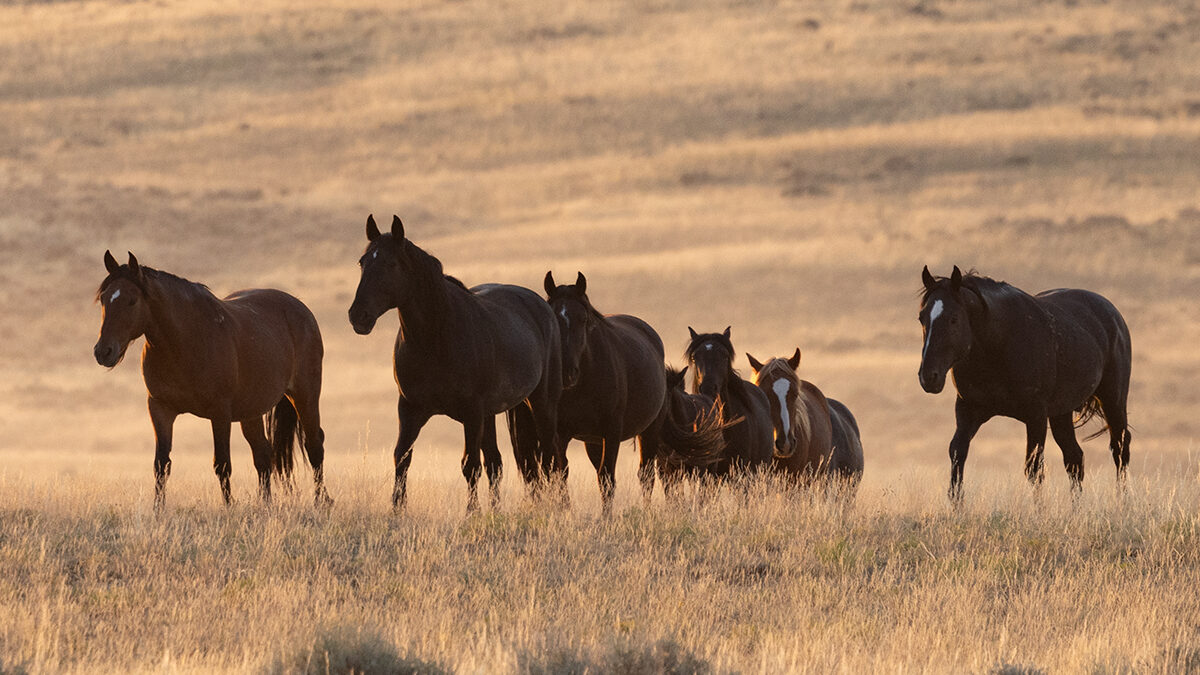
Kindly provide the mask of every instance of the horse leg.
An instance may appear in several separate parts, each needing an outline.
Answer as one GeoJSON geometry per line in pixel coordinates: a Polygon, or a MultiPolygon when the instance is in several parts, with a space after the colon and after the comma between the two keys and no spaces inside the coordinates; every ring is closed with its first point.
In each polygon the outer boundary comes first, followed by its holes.
{"type": "Polygon", "coordinates": [[[170,473],[171,465],[170,454],[172,446],[173,424],[178,414],[167,409],[154,398],[149,398],[148,405],[151,420],[155,436],[155,457],[154,464],[155,486],[155,509],[161,509],[165,503],[165,486],[170,473]]]}
{"type": "Polygon", "coordinates": [[[537,434],[532,412],[527,403],[523,402],[506,412],[509,435],[515,461],[527,487],[531,492],[535,490],[540,479],[539,452],[537,446],[537,434]]]}
{"type": "Polygon", "coordinates": [[[211,420],[214,445],[214,470],[217,476],[224,501],[227,506],[232,503],[230,484],[231,469],[230,452],[230,437],[232,421],[225,417],[211,420]]]}
{"type": "Polygon", "coordinates": [[[1037,421],[1026,422],[1027,441],[1025,465],[1025,474],[1030,483],[1038,486],[1042,484],[1044,476],[1044,465],[1043,461],[1044,449],[1047,431],[1047,422],[1045,417],[1039,417],[1037,421]]]}
{"type": "Polygon", "coordinates": [[[468,514],[479,510],[477,491],[477,486],[481,471],[481,447],[485,424],[481,416],[470,416],[463,422],[464,432],[464,452],[461,463],[463,474],[468,486],[468,497],[467,510],[468,514]]]}
{"type": "Polygon", "coordinates": [[[323,463],[325,454],[324,443],[324,433],[320,423],[318,395],[309,391],[295,393],[292,399],[303,434],[304,449],[307,455],[314,474],[314,505],[319,506],[331,506],[334,502],[325,489],[323,463]]]}
{"type": "Polygon", "coordinates": [[[568,468],[566,458],[566,446],[570,439],[560,439],[557,427],[557,395],[551,396],[548,384],[544,381],[530,397],[529,401],[538,439],[538,448],[543,472],[564,508],[569,507],[569,497],[567,491],[568,468]]]}
{"type": "Polygon", "coordinates": [[[948,495],[952,502],[959,504],[962,500],[962,485],[963,473],[970,443],[982,425],[991,416],[978,412],[961,398],[956,401],[955,411],[956,421],[956,431],[950,443],[949,452],[951,463],[951,475],[948,495]]]}
{"type": "Polygon", "coordinates": [[[648,507],[651,503],[655,480],[655,465],[661,441],[663,414],[658,417],[652,424],[637,437],[639,452],[638,478],[640,483],[644,505],[648,507]]]}
{"type": "Polygon", "coordinates": [[[1131,435],[1128,425],[1128,416],[1126,408],[1127,394],[1127,387],[1106,387],[1107,382],[1102,382],[1100,388],[1097,393],[1105,421],[1108,427],[1110,439],[1110,449],[1116,469],[1118,482],[1123,488],[1126,477],[1126,470],[1130,457],[1130,449],[1131,435]]]}
{"type": "Polygon", "coordinates": [[[398,406],[399,436],[394,452],[395,475],[392,499],[394,511],[398,512],[404,508],[406,501],[406,484],[407,472],[411,462],[411,454],[414,443],[424,425],[428,422],[431,414],[412,405],[401,397],[398,406]]]}
{"type": "Polygon", "coordinates": [[[1071,481],[1072,491],[1081,491],[1084,474],[1084,457],[1083,452],[1076,438],[1072,413],[1050,417],[1050,429],[1054,439],[1062,451],[1066,469],[1071,481]]]}
{"type": "Polygon", "coordinates": [[[242,433],[251,448],[254,465],[258,476],[260,496],[263,502],[267,503],[271,502],[271,485],[272,447],[266,436],[262,417],[257,417],[240,421],[242,433]]]}
{"type": "Polygon", "coordinates": [[[484,467],[488,477],[490,494],[490,506],[493,511],[498,510],[500,505],[500,490],[503,462],[498,446],[496,434],[496,415],[485,415],[482,444],[484,467]]]}

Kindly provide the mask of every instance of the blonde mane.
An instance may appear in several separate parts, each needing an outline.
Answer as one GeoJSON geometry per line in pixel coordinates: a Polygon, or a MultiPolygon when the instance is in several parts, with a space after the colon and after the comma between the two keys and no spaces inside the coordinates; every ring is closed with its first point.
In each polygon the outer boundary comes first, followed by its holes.
{"type": "Polygon", "coordinates": [[[798,448],[807,447],[811,439],[811,421],[807,413],[807,406],[803,405],[800,399],[803,395],[800,378],[784,358],[773,358],[760,369],[755,375],[755,383],[770,382],[780,379],[788,380],[796,392],[796,396],[789,411],[791,424],[796,431],[796,443],[794,447],[790,448],[787,456],[794,455],[798,448]]]}

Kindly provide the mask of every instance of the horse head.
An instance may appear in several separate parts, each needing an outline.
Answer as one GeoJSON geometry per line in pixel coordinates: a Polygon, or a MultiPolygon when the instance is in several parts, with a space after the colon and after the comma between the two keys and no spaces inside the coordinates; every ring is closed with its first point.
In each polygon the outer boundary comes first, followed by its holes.
{"type": "Polygon", "coordinates": [[[689,326],[691,340],[685,353],[689,363],[694,367],[696,391],[717,400],[734,376],[732,365],[734,353],[730,337],[731,331],[729,326],[721,333],[712,333],[698,334],[689,326]]]}
{"type": "Polygon", "coordinates": [[[576,282],[570,285],[556,285],[551,272],[549,270],[543,280],[548,302],[554,311],[560,325],[564,388],[570,388],[576,385],[580,376],[580,366],[583,354],[586,349],[589,334],[598,325],[602,317],[592,306],[586,294],[587,282],[583,274],[578,272],[576,282]]]}
{"type": "Polygon", "coordinates": [[[98,340],[94,348],[94,357],[100,365],[110,368],[115,367],[123,358],[130,343],[145,333],[151,321],[149,306],[145,298],[143,270],[133,254],[129,252],[127,265],[120,265],[110,252],[106,251],[104,261],[108,275],[101,284],[96,297],[102,308],[102,323],[98,340]]]}
{"type": "Polygon", "coordinates": [[[797,370],[801,359],[801,352],[798,347],[789,359],[777,358],[769,359],[767,363],[760,362],[748,353],[746,355],[754,372],[754,382],[767,396],[770,408],[774,430],[776,457],[789,457],[796,452],[797,444],[797,425],[792,422],[799,395],[800,383],[797,370]]]}
{"type": "Polygon", "coordinates": [[[408,291],[405,287],[404,263],[405,237],[403,225],[398,216],[394,216],[391,232],[381,234],[372,215],[369,214],[366,225],[368,244],[359,262],[361,276],[354,300],[348,312],[350,322],[356,333],[363,335],[369,334],[380,316],[398,305],[398,297],[408,291]]]}
{"type": "Polygon", "coordinates": [[[944,387],[947,375],[954,365],[968,356],[974,337],[972,325],[977,323],[976,318],[986,313],[987,307],[982,295],[956,265],[950,277],[934,277],[925,266],[922,273],[924,288],[919,318],[923,329],[924,341],[919,376],[921,386],[928,393],[940,393],[944,387]]]}

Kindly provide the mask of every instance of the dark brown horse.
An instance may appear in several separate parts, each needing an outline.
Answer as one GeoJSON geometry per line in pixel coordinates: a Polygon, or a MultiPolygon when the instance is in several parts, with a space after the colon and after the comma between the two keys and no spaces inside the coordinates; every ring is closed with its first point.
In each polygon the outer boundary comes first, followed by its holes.
{"type": "Polygon", "coordinates": [[[699,334],[689,327],[691,339],[684,355],[695,370],[694,391],[713,399],[721,408],[727,425],[725,432],[726,456],[728,461],[712,464],[708,473],[720,475],[734,471],[770,468],[773,458],[772,444],[773,430],[767,397],[757,386],[743,379],[731,366],[735,355],[728,326],[723,333],[699,334]]]}
{"type": "Polygon", "coordinates": [[[685,388],[686,375],[688,367],[679,370],[669,367],[665,367],[666,393],[664,435],[671,435],[677,430],[717,429],[717,435],[708,443],[695,443],[679,442],[674,439],[666,438],[667,452],[661,452],[657,459],[658,472],[663,481],[664,491],[668,497],[672,496],[675,487],[682,477],[698,478],[710,475],[728,475],[731,460],[725,453],[724,430],[742,422],[740,418],[726,420],[722,409],[718,402],[706,395],[688,393],[685,388]],[[684,452],[674,451],[675,447],[686,448],[684,452]]]}
{"type": "Polygon", "coordinates": [[[836,400],[826,398],[819,388],[797,375],[802,353],[797,349],[789,359],[774,358],[763,364],[748,353],[746,355],[755,373],[755,382],[769,399],[775,432],[775,466],[781,473],[804,483],[813,478],[837,477],[852,487],[859,482],[863,469],[863,452],[856,421],[845,406],[836,400]]]}
{"type": "Polygon", "coordinates": [[[564,391],[558,407],[558,454],[565,456],[566,445],[572,438],[582,440],[599,479],[604,514],[610,513],[615,487],[615,466],[621,441],[637,437],[640,448],[639,476],[645,500],[649,501],[653,487],[655,462],[663,439],[687,456],[720,444],[723,435],[717,419],[714,424],[681,427],[670,424],[666,418],[666,386],[663,343],[657,333],[644,320],[628,315],[603,315],[592,306],[587,294],[587,279],[579,272],[574,285],[556,285],[550,271],[543,280],[548,300],[561,326],[564,391]]]}
{"type": "Polygon", "coordinates": [[[441,262],[405,237],[403,224],[395,215],[390,233],[381,233],[372,217],[368,217],[366,229],[368,245],[360,261],[361,279],[348,318],[357,334],[369,334],[380,316],[391,309],[398,309],[400,328],[394,351],[394,372],[399,391],[399,438],[394,452],[395,472],[393,507],[402,509],[406,495],[406,478],[414,442],[423,426],[435,414],[446,415],[463,424],[465,444],[461,470],[468,483],[468,510],[476,510],[481,447],[491,489],[493,506],[498,505],[502,463],[495,437],[495,415],[527,404],[533,417],[539,451],[553,449],[562,379],[558,324],[549,306],[532,290],[510,285],[487,284],[467,289],[461,282],[444,274],[441,262]]]}
{"type": "Polygon", "coordinates": [[[1124,478],[1130,451],[1127,405],[1131,370],[1131,337],[1126,323],[1112,303],[1094,292],[1075,289],[1050,290],[1034,296],[1005,283],[971,273],[964,275],[956,265],[950,277],[934,277],[926,267],[922,272],[923,294],[919,316],[925,338],[918,380],[926,393],[940,393],[951,370],[958,393],[955,405],[956,430],[950,444],[951,474],[949,493],[953,500],[961,499],[963,470],[971,441],[982,424],[997,415],[1018,419],[1026,424],[1026,475],[1035,485],[1043,480],[1043,453],[1048,425],[1062,452],[1073,489],[1081,489],[1084,473],[1083,452],[1075,436],[1075,427],[1098,415],[1105,420],[1119,483],[1124,478]]]}
{"type": "Polygon", "coordinates": [[[323,484],[324,434],[320,426],[319,401],[322,378],[323,345],[316,320],[306,306],[292,296],[274,289],[244,290],[218,300],[205,286],[141,265],[130,252],[127,265],[120,265],[107,250],[103,259],[108,273],[96,294],[104,316],[94,355],[100,365],[112,368],[122,360],[130,343],[144,335],[142,369],[149,396],[148,407],[157,442],[154,465],[156,506],[163,503],[166,480],[170,472],[173,423],[177,416],[186,412],[211,421],[214,441],[214,466],[225,503],[230,503],[230,433],[232,422],[238,422],[251,448],[262,498],[269,500],[272,474],[286,480],[292,475],[294,442],[300,439],[313,469],[317,504],[331,503],[323,484]]]}

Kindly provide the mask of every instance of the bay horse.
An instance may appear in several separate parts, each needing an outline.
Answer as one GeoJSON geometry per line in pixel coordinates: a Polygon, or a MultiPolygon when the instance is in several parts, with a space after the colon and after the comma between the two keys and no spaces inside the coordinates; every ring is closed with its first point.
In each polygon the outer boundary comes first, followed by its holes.
{"type": "Polygon", "coordinates": [[[731,330],[729,326],[721,333],[699,334],[689,326],[690,341],[685,353],[686,360],[695,368],[694,392],[712,398],[723,411],[723,421],[727,423],[724,434],[728,462],[713,465],[709,472],[718,475],[740,471],[769,468],[773,459],[773,428],[768,398],[758,387],[742,378],[732,367],[735,353],[731,340],[731,330]]]}
{"type": "Polygon", "coordinates": [[[323,345],[317,322],[308,308],[295,297],[274,289],[243,290],[219,299],[203,285],[140,264],[131,252],[126,265],[120,265],[108,250],[103,258],[108,273],[95,296],[102,307],[102,324],[93,355],[100,365],[113,369],[123,358],[130,343],[145,335],[141,369],[148,392],[148,408],[155,435],[155,505],[160,508],[164,503],[166,482],[171,469],[172,429],[177,416],[186,412],[211,421],[214,443],[214,467],[225,503],[230,504],[230,434],[232,422],[238,422],[252,452],[262,499],[269,501],[272,475],[290,483],[295,442],[301,441],[313,470],[317,505],[332,503],[323,484],[324,434],[320,426],[319,401],[322,378],[323,345]]]}
{"type": "Polygon", "coordinates": [[[919,319],[925,336],[918,381],[927,393],[940,394],[951,369],[958,394],[955,407],[956,430],[950,444],[951,472],[949,494],[952,500],[961,500],[963,470],[971,440],[984,422],[997,415],[1016,419],[1026,424],[1026,477],[1036,485],[1043,480],[1043,453],[1048,426],[1062,453],[1073,490],[1082,489],[1084,458],[1074,430],[1097,415],[1105,421],[1119,485],[1124,482],[1131,444],[1127,410],[1131,368],[1131,338],[1125,320],[1111,302],[1094,292],[1076,289],[1058,289],[1031,295],[1008,284],[954,268],[950,277],[934,277],[926,266],[922,272],[923,289],[919,319]]]}
{"type": "Polygon", "coordinates": [[[801,352],[798,347],[790,358],[771,358],[764,364],[747,352],[747,357],[755,374],[754,381],[767,397],[770,404],[775,437],[775,468],[796,482],[806,482],[815,478],[836,478],[852,489],[860,481],[863,470],[863,451],[857,422],[846,406],[835,399],[828,399],[818,387],[798,376],[801,352]]]}
{"type": "Polygon", "coordinates": [[[602,498],[603,514],[610,514],[615,488],[615,467],[621,441],[636,437],[640,448],[639,476],[645,501],[649,501],[653,489],[655,461],[664,440],[686,455],[721,444],[723,432],[718,420],[702,420],[710,424],[676,426],[667,420],[663,341],[652,327],[637,317],[622,314],[604,315],[594,308],[587,294],[587,279],[580,271],[574,284],[557,285],[550,270],[543,280],[548,302],[560,324],[564,388],[558,409],[557,454],[564,455],[570,439],[581,439],[596,470],[602,498]]]}
{"type": "Polygon", "coordinates": [[[498,506],[502,461],[496,441],[495,416],[518,406],[530,407],[539,452],[555,447],[557,407],[562,387],[558,324],[550,307],[534,291],[513,285],[485,284],[470,288],[443,273],[442,262],[406,238],[402,221],[394,215],[390,232],[381,234],[372,215],[365,224],[368,244],[359,262],[362,276],[347,316],[357,334],[369,335],[381,314],[397,308],[400,326],[394,350],[394,373],[399,392],[398,412],[399,436],[394,452],[395,477],[392,498],[394,510],[402,509],[406,499],[406,481],[413,445],[425,423],[435,414],[447,415],[464,426],[462,472],[468,484],[468,512],[478,509],[477,486],[481,471],[480,449],[490,483],[492,506],[498,506]]]}

